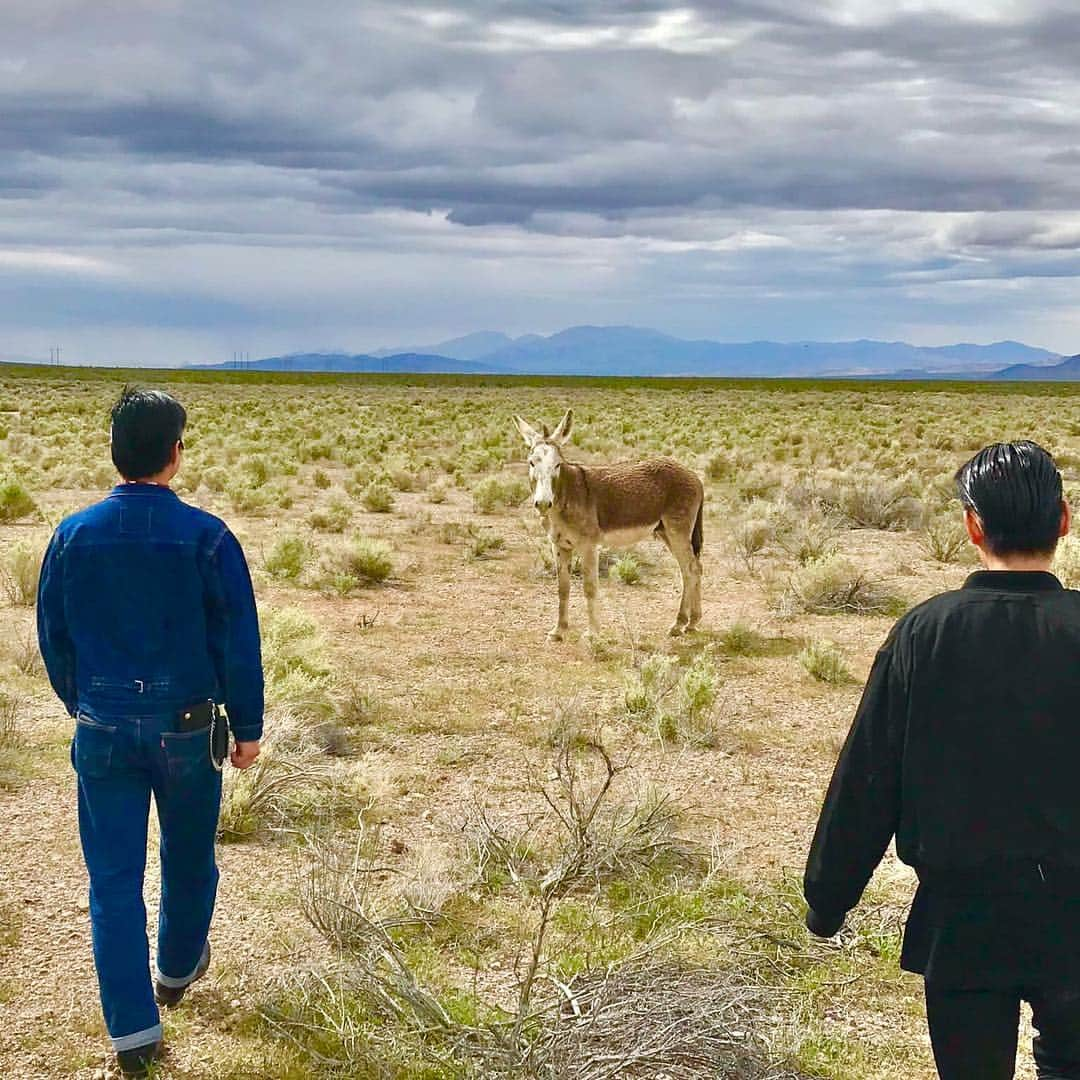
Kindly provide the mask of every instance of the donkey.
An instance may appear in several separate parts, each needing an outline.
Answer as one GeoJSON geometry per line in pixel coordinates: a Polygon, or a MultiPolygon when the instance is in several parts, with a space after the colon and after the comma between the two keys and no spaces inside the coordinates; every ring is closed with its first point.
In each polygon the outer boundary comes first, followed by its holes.
{"type": "Polygon", "coordinates": [[[547,531],[557,557],[559,605],[557,624],[548,635],[551,640],[560,641],[567,629],[571,558],[575,549],[581,556],[591,635],[599,634],[598,579],[600,545],[623,547],[653,535],[663,541],[679,563],[682,579],[682,595],[676,620],[669,632],[674,636],[696,629],[701,617],[701,554],[703,543],[703,485],[699,477],[673,460],[659,459],[592,466],[565,461],[561,448],[568,442],[573,421],[572,410],[568,410],[554,431],[539,431],[515,414],[514,421],[529,449],[528,461],[533,505],[545,519],[547,531]]]}

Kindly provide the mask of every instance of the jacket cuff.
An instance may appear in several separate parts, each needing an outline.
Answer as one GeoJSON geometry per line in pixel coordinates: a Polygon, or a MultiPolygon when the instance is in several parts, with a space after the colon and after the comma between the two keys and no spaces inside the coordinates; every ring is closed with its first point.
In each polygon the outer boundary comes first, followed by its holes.
{"type": "Polygon", "coordinates": [[[261,722],[257,724],[238,726],[234,724],[230,724],[234,739],[238,742],[247,742],[260,741],[263,734],[263,726],[261,722]]]}
{"type": "Polygon", "coordinates": [[[842,927],[846,917],[846,912],[838,913],[816,911],[812,908],[808,908],[805,921],[806,928],[814,935],[821,938],[829,938],[835,935],[842,927]]]}

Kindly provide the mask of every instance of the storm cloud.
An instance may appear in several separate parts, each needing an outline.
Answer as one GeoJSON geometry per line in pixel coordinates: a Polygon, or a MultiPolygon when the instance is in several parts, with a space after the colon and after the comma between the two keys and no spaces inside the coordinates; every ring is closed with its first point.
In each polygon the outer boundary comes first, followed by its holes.
{"type": "Polygon", "coordinates": [[[489,328],[545,332],[578,322],[636,322],[679,334],[718,338],[901,337],[921,343],[1011,336],[1070,353],[1080,349],[1077,289],[1080,231],[1080,14],[1071,5],[1011,0],[931,2],[748,0],[698,6],[656,2],[351,3],[199,2],[192,0],[7,0],[0,24],[0,355],[45,355],[55,341],[86,362],[206,361],[240,347],[255,354],[298,348],[368,348],[489,328]]]}

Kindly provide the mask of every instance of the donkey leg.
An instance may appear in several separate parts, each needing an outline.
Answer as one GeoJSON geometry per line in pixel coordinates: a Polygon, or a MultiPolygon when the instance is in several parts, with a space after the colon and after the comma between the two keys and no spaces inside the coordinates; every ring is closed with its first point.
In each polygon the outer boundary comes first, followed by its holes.
{"type": "Polygon", "coordinates": [[[589,633],[593,635],[600,635],[599,606],[598,596],[599,590],[599,547],[595,545],[589,545],[581,550],[585,596],[587,604],[589,624],[589,633]]]}
{"type": "Polygon", "coordinates": [[[690,618],[687,629],[691,631],[696,630],[702,618],[702,570],[700,558],[701,557],[691,554],[693,575],[691,599],[690,618]]]}
{"type": "Polygon", "coordinates": [[[699,586],[700,582],[700,565],[693,551],[689,536],[684,530],[665,527],[665,533],[668,546],[679,565],[682,583],[682,590],[679,609],[676,619],[669,632],[673,636],[677,636],[689,629],[693,629],[700,618],[699,586]]]}
{"type": "Polygon", "coordinates": [[[558,590],[559,605],[557,622],[554,628],[548,634],[549,639],[553,641],[561,641],[568,626],[568,612],[571,576],[570,572],[572,553],[571,549],[556,545],[555,552],[557,562],[558,590]]]}

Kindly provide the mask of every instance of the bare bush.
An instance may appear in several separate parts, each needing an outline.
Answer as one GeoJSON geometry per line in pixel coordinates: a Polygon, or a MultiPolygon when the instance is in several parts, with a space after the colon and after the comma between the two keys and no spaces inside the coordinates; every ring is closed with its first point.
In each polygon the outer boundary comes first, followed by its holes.
{"type": "Polygon", "coordinates": [[[758,1033],[770,1004],[766,995],[729,971],[689,969],[678,964],[647,958],[611,973],[592,973],[576,982],[559,1011],[544,1051],[555,1075],[566,1080],[605,1080],[664,1077],[673,1080],[795,1080],[800,1074],[772,1061],[767,1045],[758,1033]]]}
{"type": "Polygon", "coordinates": [[[919,539],[920,546],[927,556],[935,561],[948,564],[960,561],[968,550],[969,540],[962,523],[954,516],[932,519],[920,534],[919,539]]]}
{"type": "Polygon", "coordinates": [[[1080,588],[1080,540],[1072,536],[1066,536],[1060,540],[1056,551],[1052,569],[1066,588],[1075,589],[1080,588]]]}
{"type": "Polygon", "coordinates": [[[307,1050],[314,1036],[320,1061],[345,1070],[369,1066],[376,1048],[393,1040],[400,1055],[403,1034],[420,1058],[491,1078],[572,1076],[590,1080],[651,1075],[662,1060],[674,1078],[707,1075],[780,1079],[794,1074],[771,1068],[765,1043],[751,1033],[753,996],[732,976],[699,972],[656,957],[659,941],[647,942],[620,967],[589,968],[569,983],[557,977],[547,945],[560,905],[574,893],[593,891],[612,875],[632,874],[663,860],[675,868],[698,856],[673,831],[677,817],[668,797],[658,796],[625,804],[613,802],[614,788],[627,767],[596,740],[570,733],[555,746],[549,779],[533,784],[547,811],[517,826],[497,825],[481,812],[468,829],[478,884],[512,890],[527,909],[528,930],[512,1004],[473,1000],[467,1009],[448,1007],[445,995],[419,974],[403,944],[403,936],[441,920],[440,907],[453,890],[445,864],[436,867],[437,888],[387,887],[397,870],[382,860],[378,834],[361,827],[350,844],[325,835],[307,838],[300,901],[306,918],[342,955],[341,973],[334,983],[309,976],[295,979],[289,1007],[264,1012],[276,1029],[307,1050]]]}
{"type": "Polygon", "coordinates": [[[21,541],[12,545],[4,552],[0,565],[0,585],[10,604],[21,606],[33,606],[36,602],[39,575],[44,553],[44,544],[21,541]]]}
{"type": "Polygon", "coordinates": [[[923,516],[923,505],[914,490],[913,481],[904,477],[893,480],[872,476],[851,477],[839,476],[819,487],[818,496],[823,507],[837,513],[853,527],[887,530],[911,529],[917,527],[923,516]]]}
{"type": "Polygon", "coordinates": [[[748,517],[737,521],[732,529],[732,544],[736,553],[748,569],[752,569],[754,558],[764,550],[774,537],[772,526],[769,521],[761,518],[748,517]]]}
{"type": "Polygon", "coordinates": [[[9,749],[18,748],[22,742],[18,726],[18,718],[20,713],[26,710],[26,702],[22,699],[4,691],[0,691],[0,749],[9,749]]]}
{"type": "Polygon", "coordinates": [[[786,590],[774,601],[781,611],[791,610],[817,614],[900,614],[904,601],[881,583],[859,569],[849,560],[840,556],[832,556],[825,559],[815,560],[800,568],[789,578],[786,590]]]}
{"type": "Polygon", "coordinates": [[[291,831],[309,818],[327,810],[335,801],[332,797],[336,778],[334,770],[302,714],[287,709],[277,709],[268,718],[268,735],[263,741],[263,751],[253,766],[243,771],[230,770],[225,777],[218,834],[227,841],[248,839],[264,831],[291,831]]]}
{"type": "Polygon", "coordinates": [[[801,564],[828,557],[836,552],[838,541],[839,521],[833,513],[816,509],[810,509],[791,525],[789,529],[778,534],[776,541],[778,546],[787,554],[801,564]]]}

